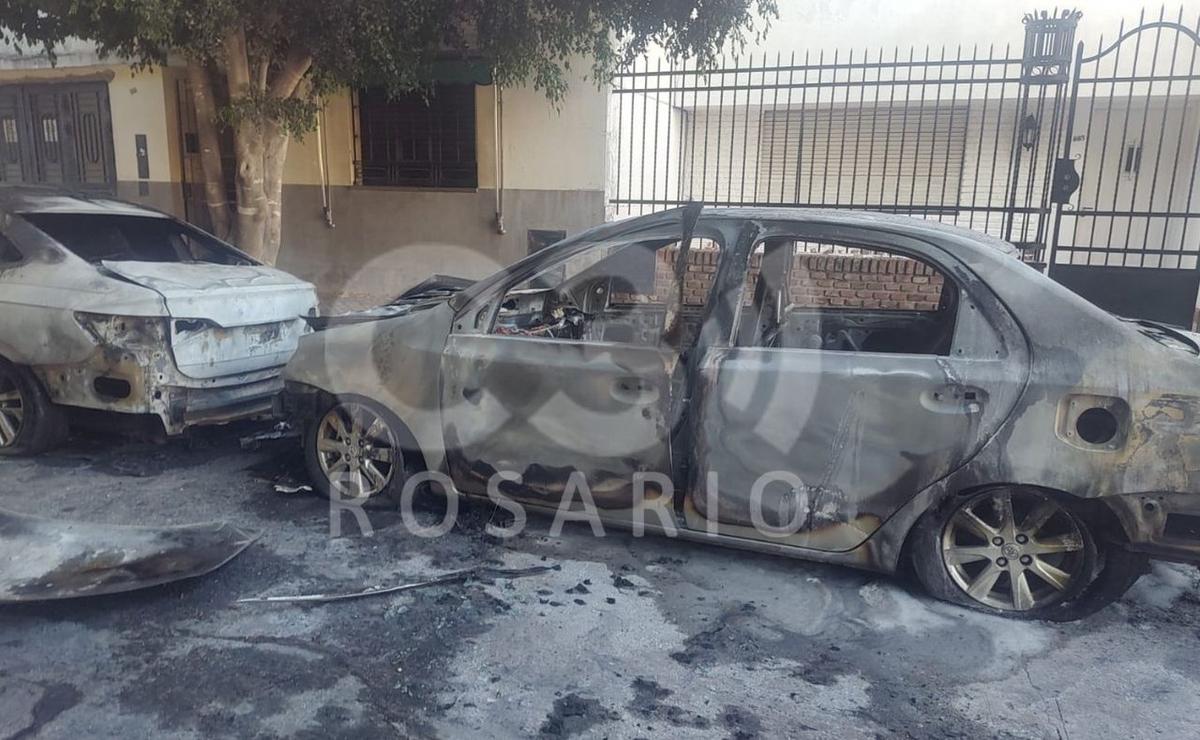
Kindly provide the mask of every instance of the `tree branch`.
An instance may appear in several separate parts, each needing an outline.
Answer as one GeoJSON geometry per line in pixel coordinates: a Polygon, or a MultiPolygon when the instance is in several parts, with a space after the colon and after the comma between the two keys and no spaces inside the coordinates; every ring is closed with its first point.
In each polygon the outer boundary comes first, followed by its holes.
{"type": "Polygon", "coordinates": [[[204,185],[205,201],[210,216],[213,233],[222,239],[231,238],[231,225],[229,207],[225,190],[225,180],[217,121],[216,102],[209,70],[198,60],[190,60],[187,70],[187,77],[196,112],[197,135],[200,148],[200,159],[204,185]]]}
{"type": "Polygon", "coordinates": [[[310,54],[291,49],[288,53],[283,65],[271,83],[268,92],[269,97],[276,99],[286,99],[291,97],[296,91],[299,84],[311,66],[313,60],[310,54]]]}
{"type": "Polygon", "coordinates": [[[249,94],[251,85],[247,44],[244,29],[239,27],[227,35],[223,42],[224,50],[226,75],[231,99],[249,94]]]}

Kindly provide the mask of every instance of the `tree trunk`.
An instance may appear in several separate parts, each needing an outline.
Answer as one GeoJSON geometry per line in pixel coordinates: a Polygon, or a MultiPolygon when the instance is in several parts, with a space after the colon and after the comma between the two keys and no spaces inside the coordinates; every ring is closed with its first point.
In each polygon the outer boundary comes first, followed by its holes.
{"type": "MultiPolygon", "coordinates": [[[[262,126],[258,121],[247,118],[237,122],[234,128],[234,144],[237,167],[236,177],[237,211],[237,243],[240,248],[255,259],[262,259],[264,234],[267,212],[264,184],[264,144],[262,126]]],[[[243,30],[239,29],[230,33],[223,41],[225,67],[231,103],[235,101],[251,99],[256,92],[252,85],[246,36],[243,30]]]]}
{"type": "Polygon", "coordinates": [[[244,121],[235,127],[235,151],[237,162],[236,184],[238,247],[257,260],[267,262],[267,256],[264,251],[265,229],[269,213],[265,185],[265,149],[264,132],[257,121],[244,121]]]}
{"type": "Polygon", "coordinates": [[[281,244],[282,223],[281,216],[283,174],[290,137],[287,131],[273,123],[268,123],[266,129],[265,156],[264,154],[265,194],[268,211],[265,227],[263,250],[263,261],[272,265],[276,263],[281,244]]]}
{"type": "MultiPolygon", "coordinates": [[[[283,172],[290,135],[278,121],[262,120],[262,116],[249,116],[235,124],[234,133],[237,168],[236,178],[238,246],[253,257],[267,264],[274,264],[280,248],[282,183],[283,172]]],[[[294,97],[312,64],[311,55],[295,49],[289,51],[272,78],[267,57],[258,59],[256,73],[252,79],[250,57],[245,31],[237,28],[223,40],[225,67],[231,101],[252,100],[256,97],[282,101],[294,97]]]]}
{"type": "MultiPolygon", "coordinates": [[[[265,191],[268,213],[266,221],[263,247],[264,259],[269,264],[275,264],[280,250],[282,229],[282,198],[283,174],[291,133],[274,120],[264,124],[265,136],[264,159],[265,191]]],[[[273,99],[306,98],[310,92],[310,85],[305,77],[312,63],[311,56],[299,50],[292,49],[287,54],[280,68],[267,86],[267,95],[273,99]]]]}
{"type": "Polygon", "coordinates": [[[228,200],[225,188],[225,180],[216,115],[216,104],[209,69],[197,63],[192,63],[187,66],[187,76],[195,107],[201,168],[203,179],[204,200],[210,217],[212,232],[220,238],[228,240],[231,236],[231,219],[228,200]]]}

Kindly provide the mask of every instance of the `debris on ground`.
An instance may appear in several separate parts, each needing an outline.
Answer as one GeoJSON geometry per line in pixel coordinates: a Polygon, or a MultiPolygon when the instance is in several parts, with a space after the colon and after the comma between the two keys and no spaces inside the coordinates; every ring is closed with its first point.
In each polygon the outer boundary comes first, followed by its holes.
{"type": "Polygon", "coordinates": [[[275,493],[312,493],[312,487],[306,483],[298,483],[290,481],[286,479],[275,480],[275,493]]]}
{"type": "Polygon", "coordinates": [[[465,582],[482,577],[493,578],[518,578],[556,570],[560,566],[537,566],[520,569],[506,569],[482,566],[452,572],[423,581],[383,587],[375,586],[352,592],[332,594],[323,593],[300,595],[266,596],[241,598],[237,603],[279,603],[292,602],[323,603],[348,600],[407,591],[435,585],[457,582],[465,582]]]}
{"type": "Polygon", "coordinates": [[[130,453],[113,455],[107,459],[99,461],[96,465],[98,469],[116,476],[140,478],[156,477],[171,467],[172,462],[171,455],[167,452],[159,450],[155,451],[138,450],[130,453]]]}
{"type": "Polygon", "coordinates": [[[199,576],[214,571],[238,555],[257,538],[256,534],[222,522],[169,527],[145,527],[53,520],[0,510],[0,603],[31,602],[126,592],[199,576]]]}
{"type": "Polygon", "coordinates": [[[264,441],[275,441],[287,439],[298,439],[301,431],[285,421],[280,421],[268,430],[264,430],[240,437],[239,442],[240,448],[244,451],[256,451],[260,449],[264,441]]]}
{"type": "MultiPolygon", "coordinates": [[[[269,456],[247,469],[253,478],[268,483],[274,492],[284,494],[312,493],[314,489],[304,474],[304,463],[299,444],[288,444],[286,445],[271,445],[269,456]]],[[[288,439],[297,435],[289,429],[286,433],[278,427],[274,430],[241,438],[240,443],[243,450],[247,449],[247,440],[257,439],[255,450],[265,446],[262,442],[274,442],[280,439],[288,439]],[[284,433],[283,437],[274,437],[279,433],[284,433]]]]}

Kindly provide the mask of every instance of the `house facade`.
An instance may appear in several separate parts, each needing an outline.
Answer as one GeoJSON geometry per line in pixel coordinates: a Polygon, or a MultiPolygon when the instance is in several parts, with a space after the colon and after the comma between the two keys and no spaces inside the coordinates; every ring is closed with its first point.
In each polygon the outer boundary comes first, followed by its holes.
{"type": "MultiPolygon", "coordinates": [[[[463,65],[449,68],[427,98],[415,95],[393,100],[375,90],[343,90],[324,101],[316,129],[290,144],[284,177],[283,234],[279,266],[316,283],[326,303],[343,301],[350,305],[391,297],[435,272],[480,278],[540,247],[604,220],[606,90],[585,79],[574,79],[565,98],[553,104],[533,88],[500,89],[477,71],[463,65]]],[[[41,183],[114,194],[206,225],[194,111],[182,67],[169,66],[136,70],[119,60],[102,59],[90,44],[74,41],[58,51],[55,65],[43,55],[7,50],[0,54],[0,179],[5,182],[41,183]]]]}

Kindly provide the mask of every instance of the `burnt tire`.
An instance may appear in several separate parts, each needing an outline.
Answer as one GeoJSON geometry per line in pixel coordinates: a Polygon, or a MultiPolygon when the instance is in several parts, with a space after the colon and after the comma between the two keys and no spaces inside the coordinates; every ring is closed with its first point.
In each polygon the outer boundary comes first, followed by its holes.
{"type": "Polygon", "coordinates": [[[414,471],[417,457],[411,435],[401,422],[387,409],[374,402],[358,398],[329,398],[315,418],[306,425],[303,438],[303,447],[306,469],[317,493],[332,500],[369,506],[389,505],[398,501],[408,475],[414,471]]]}
{"type": "Polygon", "coordinates": [[[40,382],[28,369],[0,357],[0,456],[31,456],[43,453],[61,444],[67,438],[68,426],[65,411],[51,402],[40,382]]]}
{"type": "Polygon", "coordinates": [[[977,610],[1014,618],[1071,621],[1090,615],[1116,600],[1145,572],[1148,561],[1096,536],[1096,529],[1067,496],[1052,495],[1037,489],[1019,486],[994,488],[964,496],[953,497],[926,514],[914,529],[909,545],[911,564],[918,579],[933,597],[977,610]]]}

